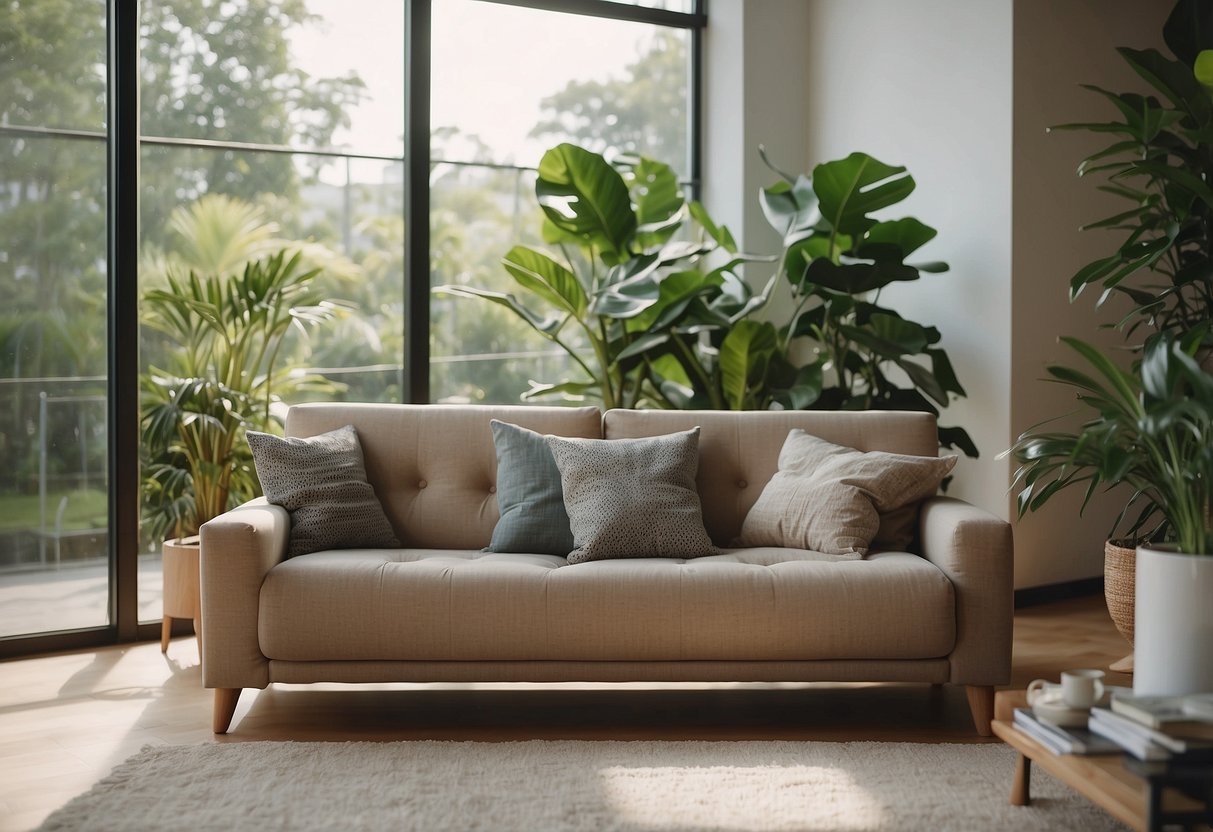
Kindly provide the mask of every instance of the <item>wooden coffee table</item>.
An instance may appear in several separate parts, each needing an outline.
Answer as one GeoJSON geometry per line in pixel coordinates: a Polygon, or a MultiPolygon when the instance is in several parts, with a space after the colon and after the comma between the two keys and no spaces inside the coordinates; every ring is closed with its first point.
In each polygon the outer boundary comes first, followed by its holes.
{"type": "Polygon", "coordinates": [[[1027,707],[1025,691],[1005,691],[996,694],[993,733],[1019,752],[1010,797],[1011,805],[1026,806],[1030,804],[1030,771],[1033,762],[1128,826],[1143,832],[1162,828],[1162,823],[1188,822],[1187,828],[1207,829],[1212,815],[1210,805],[1173,792],[1168,787],[1175,774],[1164,764],[1134,764],[1135,771],[1130,771],[1121,755],[1084,756],[1056,754],[1012,725],[1014,708],[1027,707]]]}

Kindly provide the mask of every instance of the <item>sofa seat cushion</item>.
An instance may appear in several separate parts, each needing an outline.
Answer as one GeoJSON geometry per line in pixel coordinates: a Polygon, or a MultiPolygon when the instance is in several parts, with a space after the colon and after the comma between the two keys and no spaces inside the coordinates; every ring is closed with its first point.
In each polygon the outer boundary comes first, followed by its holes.
{"type": "Polygon", "coordinates": [[[933,564],[913,554],[890,552],[850,561],[802,550],[766,547],[736,550],[694,559],[612,559],[571,565],[560,556],[429,549],[325,551],[286,560],[270,570],[261,589],[258,628],[260,648],[268,659],[291,661],[365,660],[470,661],[595,661],[920,659],[947,656],[956,640],[952,584],[933,564]]]}

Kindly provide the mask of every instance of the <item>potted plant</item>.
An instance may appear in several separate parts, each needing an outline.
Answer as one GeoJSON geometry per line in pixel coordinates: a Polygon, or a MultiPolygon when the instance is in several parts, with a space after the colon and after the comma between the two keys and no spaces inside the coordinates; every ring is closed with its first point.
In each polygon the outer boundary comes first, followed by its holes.
{"type": "Polygon", "coordinates": [[[323,299],[311,284],[320,271],[301,269],[301,254],[284,251],[246,263],[242,271],[224,275],[167,274],[164,287],[143,292],[141,315],[143,324],[166,338],[163,366],[153,366],[141,377],[142,473],[142,515],[145,532],[165,540],[166,603],[162,647],[166,647],[171,617],[197,618],[197,531],[203,523],[258,493],[258,484],[244,436],[245,429],[276,430],[275,408],[284,394],[305,389],[332,390],[325,379],[291,372],[283,350],[288,334],[331,319],[339,307],[323,299]]]}
{"type": "MultiPolygon", "coordinates": [[[[1083,229],[1111,230],[1124,235],[1115,252],[1084,265],[1070,279],[1071,301],[1089,287],[1100,289],[1097,307],[1116,297],[1128,308],[1111,326],[1123,331],[1127,346],[1138,354],[1146,344],[1166,334],[1180,340],[1209,320],[1213,303],[1213,119],[1213,12],[1201,0],[1178,0],[1162,31],[1171,57],[1154,50],[1117,49],[1121,57],[1156,94],[1116,93],[1089,84],[1086,88],[1106,98],[1116,108],[1114,121],[1064,124],[1053,129],[1081,130],[1112,138],[1110,143],[1085,158],[1078,167],[1078,176],[1099,175],[1107,180],[1098,188],[1128,203],[1113,215],[1088,224],[1083,229]]],[[[1133,644],[1137,538],[1112,538],[1105,543],[1105,592],[1109,611],[1120,632],[1133,644]]],[[[1197,355],[1208,368],[1209,337],[1207,331],[1197,355]]],[[[1132,654],[1111,666],[1114,670],[1133,670],[1132,654]]]]}
{"type": "Polygon", "coordinates": [[[1213,690],[1213,574],[1213,377],[1194,358],[1208,335],[1208,323],[1178,340],[1169,332],[1147,342],[1135,370],[1124,370],[1092,346],[1073,338],[1062,339],[1087,364],[1083,370],[1050,365],[1050,379],[1074,388],[1089,417],[1077,432],[1028,430],[1011,450],[1020,464],[1015,476],[1020,514],[1037,509],[1059,490],[1084,483],[1087,501],[1099,488],[1126,485],[1133,490],[1127,509],[1137,503],[1143,507],[1129,529],[1131,536],[1149,540],[1137,548],[1135,621],[1135,692],[1144,695],[1170,695],[1213,690]]]}

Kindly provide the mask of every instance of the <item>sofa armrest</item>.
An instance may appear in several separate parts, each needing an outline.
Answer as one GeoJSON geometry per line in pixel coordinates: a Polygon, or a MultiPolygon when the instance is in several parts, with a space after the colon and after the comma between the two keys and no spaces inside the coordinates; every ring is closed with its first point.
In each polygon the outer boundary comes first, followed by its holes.
{"type": "Polygon", "coordinates": [[[271,568],[285,558],[290,526],[290,515],[285,509],[259,498],[242,505],[204,524],[200,529],[201,545],[202,667],[203,683],[206,688],[265,688],[269,682],[268,661],[260,649],[258,635],[259,596],[264,578],[271,568]]]}
{"type": "Polygon", "coordinates": [[[924,502],[919,519],[923,556],[939,568],[953,584],[956,608],[956,642],[950,657],[950,679],[953,683],[971,685],[998,685],[1010,682],[1013,620],[1013,544],[1010,524],[983,510],[955,498],[933,497],[924,502]]]}

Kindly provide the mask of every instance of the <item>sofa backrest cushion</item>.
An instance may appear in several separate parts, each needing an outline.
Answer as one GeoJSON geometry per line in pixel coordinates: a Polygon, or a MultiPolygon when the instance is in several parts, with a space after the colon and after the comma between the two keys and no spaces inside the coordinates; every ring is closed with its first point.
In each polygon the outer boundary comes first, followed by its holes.
{"type": "Polygon", "coordinates": [[[930,457],[938,454],[938,437],[935,417],[930,413],[869,411],[863,412],[767,411],[742,412],[710,411],[643,411],[615,409],[604,414],[604,434],[607,439],[640,437],[664,434],[700,426],[698,488],[702,504],[705,527],[717,545],[726,545],[740,534],[744,518],[778,468],[778,456],[791,429],[798,428],[833,443],[867,451],[877,451],[930,457]]]}
{"type": "Polygon", "coordinates": [[[477,549],[487,546],[499,516],[496,495],[496,456],[490,423],[493,418],[542,433],[585,438],[601,438],[601,412],[595,407],[574,408],[523,406],[422,405],[312,403],[291,407],[285,428],[288,436],[309,437],[352,423],[363,448],[367,476],[404,547],[447,549],[477,549]]]}

